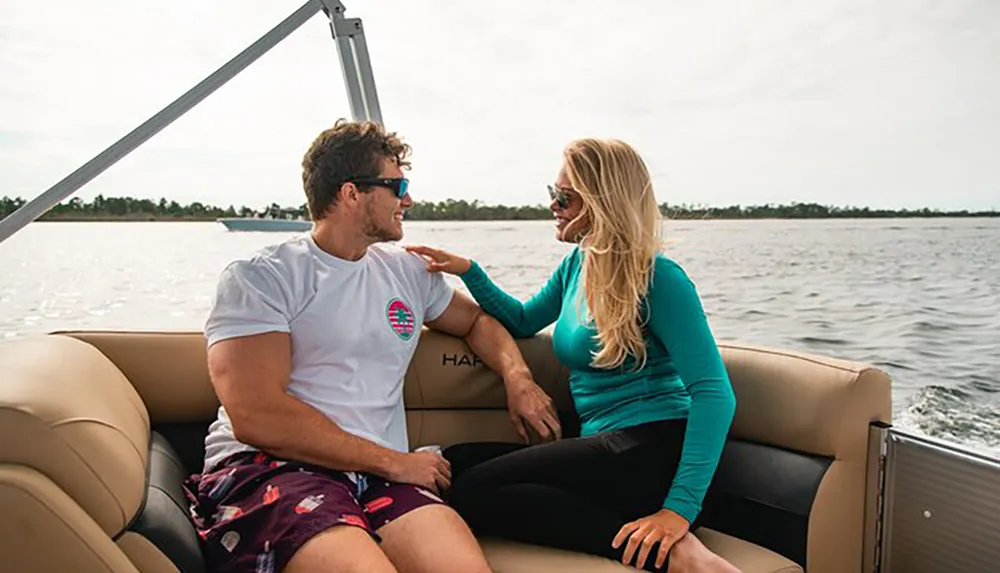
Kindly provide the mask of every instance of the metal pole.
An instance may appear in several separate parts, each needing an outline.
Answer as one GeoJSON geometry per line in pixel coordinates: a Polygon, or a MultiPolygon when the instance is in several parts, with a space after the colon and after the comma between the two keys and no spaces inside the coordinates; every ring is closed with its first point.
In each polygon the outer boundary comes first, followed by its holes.
{"type": "Polygon", "coordinates": [[[889,423],[874,422],[869,425],[868,446],[866,461],[865,500],[861,573],[878,573],[881,569],[881,554],[884,526],[883,520],[886,452],[889,433],[892,427],[889,423]]]}
{"type": "Polygon", "coordinates": [[[234,58],[138,127],[40,195],[0,221],[0,242],[2,242],[76,191],[180,117],[279,43],[321,10],[320,0],[307,0],[301,7],[234,58]]]}
{"type": "Polygon", "coordinates": [[[363,87],[369,118],[381,124],[383,122],[370,59],[365,36],[360,20],[358,20],[358,33],[355,37],[355,41],[360,79],[363,87]]]}
{"type": "Polygon", "coordinates": [[[331,32],[337,43],[337,48],[354,120],[371,120],[379,123],[383,122],[367,45],[361,20],[357,18],[346,19],[344,16],[345,8],[339,0],[320,0],[329,19],[331,32]]]}
{"type": "Polygon", "coordinates": [[[332,34],[335,39],[344,79],[346,85],[349,102],[354,120],[364,120],[369,119],[363,93],[358,78],[358,69],[355,61],[352,41],[350,36],[338,32],[337,28],[342,25],[334,19],[330,24],[332,34]]]}

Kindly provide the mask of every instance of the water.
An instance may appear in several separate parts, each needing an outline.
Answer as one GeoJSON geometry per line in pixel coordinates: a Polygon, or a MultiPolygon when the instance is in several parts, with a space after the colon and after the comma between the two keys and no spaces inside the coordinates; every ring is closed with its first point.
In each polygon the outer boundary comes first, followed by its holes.
{"type": "MultiPolygon", "coordinates": [[[[666,228],[671,254],[695,279],[717,337],[816,353],[871,363],[893,376],[895,421],[899,426],[957,442],[995,456],[1000,452],[1000,219],[929,219],[923,220],[725,221],[669,222],[666,228]]],[[[217,223],[34,223],[0,246],[0,339],[61,329],[201,329],[220,270],[228,261],[286,236],[272,233],[230,233],[217,223]]],[[[499,284],[517,297],[527,297],[543,283],[570,246],[555,242],[549,221],[531,222],[407,222],[405,243],[434,245],[476,258],[499,284]]]]}

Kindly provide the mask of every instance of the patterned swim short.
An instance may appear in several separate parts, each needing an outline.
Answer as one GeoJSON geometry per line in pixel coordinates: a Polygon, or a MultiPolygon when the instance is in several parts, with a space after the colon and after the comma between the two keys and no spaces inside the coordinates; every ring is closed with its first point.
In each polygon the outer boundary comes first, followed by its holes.
{"type": "Polygon", "coordinates": [[[363,528],[379,543],[378,528],[423,505],[444,503],[441,499],[428,490],[412,485],[391,482],[376,476],[351,472],[341,472],[303,463],[279,460],[260,452],[245,452],[232,456],[208,473],[193,476],[185,483],[192,517],[199,534],[208,570],[222,572],[279,573],[297,550],[312,537],[338,524],[363,528]]]}

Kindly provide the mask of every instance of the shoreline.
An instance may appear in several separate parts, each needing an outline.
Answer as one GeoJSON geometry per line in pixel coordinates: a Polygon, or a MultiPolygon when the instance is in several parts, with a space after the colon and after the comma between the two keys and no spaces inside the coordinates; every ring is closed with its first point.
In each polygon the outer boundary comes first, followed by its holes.
{"type": "MultiPolygon", "coordinates": [[[[261,209],[230,206],[224,208],[197,202],[185,205],[162,198],[158,200],[129,197],[97,197],[89,202],[73,199],[55,206],[37,218],[38,222],[208,222],[224,218],[249,218],[308,219],[308,205],[284,206],[274,203],[261,209]]],[[[995,207],[984,209],[879,208],[792,202],[788,204],[774,204],[713,206],[663,203],[657,206],[665,220],[681,221],[694,220],[778,220],[992,218],[1000,217],[1000,211],[995,207]]],[[[409,221],[513,221],[552,220],[552,214],[547,205],[493,205],[475,201],[448,199],[443,201],[417,201],[407,212],[405,219],[409,221]]],[[[24,206],[23,198],[0,197],[0,219],[24,206]]]]}
{"type": "MultiPolygon", "coordinates": [[[[970,220],[977,219],[990,220],[1000,218],[1000,213],[991,215],[954,215],[922,216],[906,215],[879,217],[853,217],[849,216],[829,217],[664,217],[664,222],[685,222],[774,221],[832,221],[837,220],[846,221],[891,220],[902,221],[925,220],[970,220]]],[[[42,218],[31,223],[159,223],[163,224],[174,223],[218,223],[216,218],[117,218],[113,217],[99,218],[72,217],[42,218]]],[[[404,218],[404,222],[415,223],[496,223],[549,222],[551,219],[413,219],[404,218]]]]}

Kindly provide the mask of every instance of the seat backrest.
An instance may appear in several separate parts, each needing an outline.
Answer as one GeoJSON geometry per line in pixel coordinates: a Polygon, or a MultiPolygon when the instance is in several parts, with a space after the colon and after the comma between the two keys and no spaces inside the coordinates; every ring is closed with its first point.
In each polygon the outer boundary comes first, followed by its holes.
{"type": "MultiPolygon", "coordinates": [[[[737,410],[727,445],[704,505],[704,523],[708,527],[764,546],[817,573],[856,573],[861,571],[869,424],[891,421],[891,393],[889,377],[882,371],[860,363],[750,345],[723,343],[720,348],[737,397],[737,410]]],[[[461,340],[426,331],[407,377],[406,395],[413,445],[446,444],[484,440],[520,441],[507,418],[505,396],[499,379],[481,363],[461,340]]],[[[550,336],[542,335],[518,343],[537,380],[566,414],[572,411],[566,370],[553,355],[550,336]]]]}
{"type": "Polygon", "coordinates": [[[14,571],[200,573],[204,571],[196,534],[187,517],[186,504],[176,496],[184,471],[168,463],[163,444],[151,439],[149,412],[139,394],[117,366],[93,346],[69,336],[41,336],[0,343],[0,437],[0,514],[0,552],[4,557],[4,567],[14,571]]]}
{"type": "Polygon", "coordinates": [[[887,373],[867,365],[802,353],[738,344],[719,345],[736,394],[737,408],[730,437],[705,506],[705,525],[772,549],[815,573],[856,573],[862,570],[869,429],[872,423],[891,423],[891,387],[887,373]]]}
{"type": "MultiPolygon", "coordinates": [[[[0,384],[0,435],[25,435],[32,424],[58,438],[39,447],[35,460],[28,445],[0,448],[0,499],[9,502],[16,491],[22,506],[29,495],[11,484],[37,481],[62,502],[90,534],[66,531],[94,546],[78,548],[108,560],[115,551],[120,565],[150,572],[198,571],[198,556],[192,549],[193,528],[173,527],[182,521],[171,510],[185,507],[178,485],[182,475],[200,470],[207,427],[219,407],[207,373],[204,337],[195,333],[72,332],[0,346],[4,377],[0,384]],[[67,435],[72,446],[107,464],[66,465],[62,462],[67,435]],[[115,511],[88,499],[114,501],[115,511]]],[[[746,345],[720,345],[737,397],[737,411],[730,437],[702,514],[708,527],[763,545],[819,573],[860,572],[869,423],[891,421],[889,378],[882,372],[861,364],[746,345]]],[[[405,380],[404,393],[411,447],[485,440],[520,441],[508,419],[502,383],[460,339],[425,330],[405,380]]],[[[517,341],[537,381],[552,395],[572,436],[575,424],[565,368],[555,358],[548,335],[517,341]]],[[[24,541],[5,516],[0,519],[0,546],[24,541]]],[[[86,571],[86,559],[73,558],[71,569],[86,571]]],[[[32,516],[60,517],[54,509],[45,514],[35,507],[32,516]]]]}

